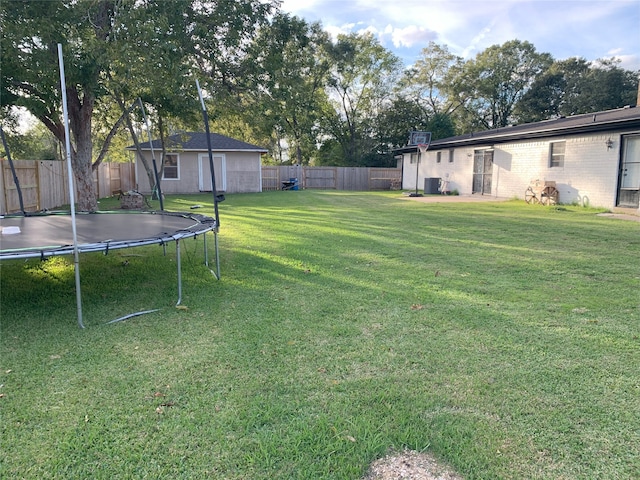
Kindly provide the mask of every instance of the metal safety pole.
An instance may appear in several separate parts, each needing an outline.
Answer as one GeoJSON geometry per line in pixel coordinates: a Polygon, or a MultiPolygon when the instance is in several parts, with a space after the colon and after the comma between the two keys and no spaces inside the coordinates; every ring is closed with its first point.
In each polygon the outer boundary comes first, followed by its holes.
{"type": "Polygon", "coordinates": [[[83,323],[82,314],[82,301],[81,296],[80,273],[78,244],[76,223],[75,200],[71,155],[70,133],[67,104],[66,87],[62,49],[62,44],[57,44],[58,51],[61,87],[63,106],[63,111],[65,130],[65,142],[69,189],[72,224],[74,264],[76,291],[77,313],[79,328],[85,328],[83,323]]]}

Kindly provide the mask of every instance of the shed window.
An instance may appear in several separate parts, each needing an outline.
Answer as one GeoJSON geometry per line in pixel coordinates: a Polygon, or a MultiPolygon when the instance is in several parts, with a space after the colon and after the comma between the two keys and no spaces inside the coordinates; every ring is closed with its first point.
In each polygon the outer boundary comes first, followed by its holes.
{"type": "Polygon", "coordinates": [[[552,142],[550,145],[550,152],[549,167],[564,167],[565,145],[565,141],[562,142],[552,142]]]}
{"type": "Polygon", "coordinates": [[[436,159],[436,163],[441,163],[441,157],[442,153],[443,152],[439,151],[437,153],[436,159]]]}
{"type": "Polygon", "coordinates": [[[411,153],[410,158],[410,164],[416,164],[418,161],[418,153],[411,153]]]}
{"type": "Polygon", "coordinates": [[[179,156],[176,154],[165,154],[163,164],[163,179],[179,179],[179,156]]]}
{"type": "Polygon", "coordinates": [[[448,158],[449,163],[453,163],[454,161],[454,149],[450,149],[449,152],[449,160],[448,158]]]}

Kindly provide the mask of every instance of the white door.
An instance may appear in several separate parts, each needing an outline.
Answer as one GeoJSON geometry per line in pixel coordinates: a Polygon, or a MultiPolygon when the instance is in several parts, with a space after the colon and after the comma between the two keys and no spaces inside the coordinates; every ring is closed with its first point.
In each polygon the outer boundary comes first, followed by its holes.
{"type": "Polygon", "coordinates": [[[620,175],[618,194],[617,206],[637,208],[640,204],[640,135],[623,136],[623,142],[622,155],[619,175],[620,175]]]}
{"type": "MultiPolygon", "coordinates": [[[[199,154],[198,159],[199,183],[199,191],[212,191],[212,184],[210,171],[209,154],[199,154]]],[[[217,192],[222,192],[226,191],[226,159],[224,154],[213,154],[216,188],[217,192]]]]}

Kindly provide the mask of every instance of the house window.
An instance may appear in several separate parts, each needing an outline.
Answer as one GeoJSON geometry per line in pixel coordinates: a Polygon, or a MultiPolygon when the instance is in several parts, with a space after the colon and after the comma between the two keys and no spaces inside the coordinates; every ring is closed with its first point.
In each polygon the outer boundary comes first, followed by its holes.
{"type": "Polygon", "coordinates": [[[438,150],[436,158],[436,163],[441,163],[441,156],[442,152],[438,150]]]}
{"type": "Polygon", "coordinates": [[[176,154],[165,154],[163,164],[163,179],[179,179],[179,156],[176,154]]]}
{"type": "Polygon", "coordinates": [[[565,141],[562,142],[552,142],[550,145],[550,154],[549,167],[564,167],[565,145],[565,141]]]}
{"type": "Polygon", "coordinates": [[[410,164],[416,164],[418,160],[418,153],[411,153],[410,160],[410,164]]]}
{"type": "Polygon", "coordinates": [[[454,161],[454,151],[455,150],[451,149],[449,151],[449,157],[448,161],[449,163],[453,163],[454,161]]]}

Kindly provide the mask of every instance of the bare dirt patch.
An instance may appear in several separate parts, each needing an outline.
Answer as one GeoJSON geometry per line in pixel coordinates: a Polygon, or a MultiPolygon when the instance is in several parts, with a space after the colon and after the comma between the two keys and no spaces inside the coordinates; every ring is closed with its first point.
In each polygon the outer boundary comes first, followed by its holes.
{"type": "Polygon", "coordinates": [[[398,480],[402,479],[419,480],[463,480],[463,478],[456,473],[449,467],[442,464],[435,459],[431,454],[418,452],[409,450],[391,454],[374,462],[371,466],[368,473],[362,480],[398,480]]]}

